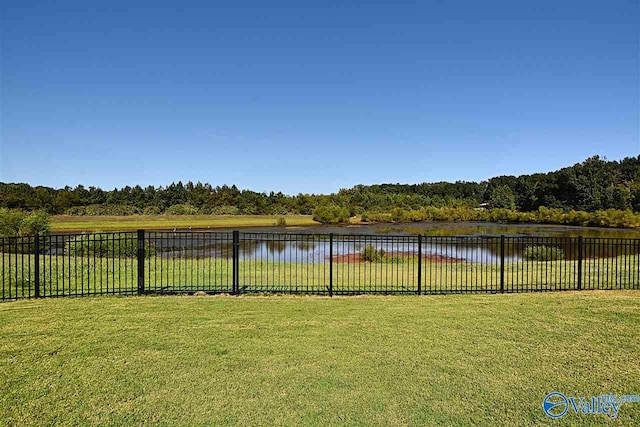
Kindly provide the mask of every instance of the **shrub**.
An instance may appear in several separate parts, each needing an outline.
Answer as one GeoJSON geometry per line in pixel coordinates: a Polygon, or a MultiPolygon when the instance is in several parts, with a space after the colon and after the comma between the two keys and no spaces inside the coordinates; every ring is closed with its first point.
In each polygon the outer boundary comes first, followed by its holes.
{"type": "Polygon", "coordinates": [[[608,227],[629,228],[640,227],[640,215],[635,214],[629,210],[626,211],[613,209],[603,210],[597,211],[591,215],[590,225],[608,227]]]}
{"type": "Polygon", "coordinates": [[[0,208],[0,236],[12,237],[13,236],[32,236],[37,234],[41,235],[49,233],[50,228],[49,215],[43,211],[34,211],[30,213],[21,210],[13,209],[0,208]]]}
{"type": "Polygon", "coordinates": [[[215,207],[211,209],[208,213],[216,215],[236,215],[240,214],[240,209],[235,206],[226,205],[222,205],[224,206],[215,207]]]}
{"type": "MultiPolygon", "coordinates": [[[[31,236],[27,236],[23,237],[15,238],[0,239],[0,254],[2,253],[9,254],[7,253],[16,254],[33,254],[34,250],[34,238],[31,236]]],[[[17,237],[15,236],[8,236],[11,237],[17,237]]]]}
{"type": "Polygon", "coordinates": [[[556,247],[551,247],[543,245],[539,245],[537,246],[527,246],[523,254],[524,258],[529,260],[542,261],[560,260],[564,259],[564,253],[563,249],[556,247]]]}
{"type": "Polygon", "coordinates": [[[384,258],[386,254],[383,249],[377,249],[373,246],[368,245],[364,248],[360,254],[360,260],[367,262],[376,262],[380,261],[384,258]]]}
{"type": "Polygon", "coordinates": [[[503,223],[512,223],[521,222],[521,213],[511,209],[498,208],[489,210],[486,217],[489,221],[503,223]]]}
{"type": "Polygon", "coordinates": [[[572,210],[565,214],[564,222],[567,224],[581,226],[587,226],[592,215],[583,211],[578,211],[572,210]]]}
{"type": "Polygon", "coordinates": [[[193,206],[185,204],[177,204],[173,205],[166,209],[165,214],[174,215],[194,215],[198,213],[198,209],[193,206]]]}
{"type": "Polygon", "coordinates": [[[406,219],[409,221],[414,222],[418,222],[423,221],[426,219],[426,215],[424,211],[420,210],[411,210],[407,212],[406,219]]]}
{"type": "Polygon", "coordinates": [[[542,206],[536,211],[526,212],[521,212],[511,209],[500,208],[486,209],[474,209],[467,206],[443,207],[428,206],[420,210],[405,210],[401,208],[395,208],[387,212],[375,211],[367,211],[362,214],[362,221],[389,222],[409,221],[413,222],[424,221],[484,221],[502,223],[527,223],[564,224],[584,226],[631,228],[640,228],[640,214],[627,210],[610,209],[593,212],[576,211],[572,210],[567,212],[557,208],[549,208],[542,206]]]}
{"type": "Polygon", "coordinates": [[[27,215],[21,223],[19,230],[19,234],[32,236],[39,235],[45,235],[49,233],[51,227],[50,223],[49,216],[46,212],[39,210],[41,211],[34,211],[27,215]]]}
{"type": "Polygon", "coordinates": [[[92,205],[73,207],[66,210],[65,215],[84,216],[124,216],[140,214],[141,210],[135,206],[116,204],[96,204],[92,205]]]}
{"type": "Polygon", "coordinates": [[[239,207],[239,213],[243,215],[257,215],[261,212],[259,212],[259,208],[255,205],[248,203],[241,207],[239,207]]]}
{"type": "Polygon", "coordinates": [[[438,217],[439,209],[433,206],[429,206],[424,209],[424,216],[426,221],[440,220],[438,217]]]}
{"type": "Polygon", "coordinates": [[[282,227],[287,225],[286,219],[283,217],[279,217],[276,222],[276,226],[278,226],[282,227]]]}
{"type": "Polygon", "coordinates": [[[397,222],[402,222],[407,221],[408,215],[408,213],[404,210],[400,208],[394,208],[391,213],[391,217],[392,221],[397,222]]]}
{"type": "Polygon", "coordinates": [[[19,233],[21,223],[23,222],[27,215],[25,211],[14,209],[0,208],[0,236],[10,237],[11,236],[17,236],[19,233]]]}
{"type": "Polygon", "coordinates": [[[159,207],[155,206],[148,206],[143,210],[143,214],[146,215],[157,215],[161,213],[161,209],[159,207]]]}
{"type": "Polygon", "coordinates": [[[350,215],[352,216],[356,216],[363,215],[365,211],[365,210],[363,207],[359,206],[354,206],[350,211],[350,215]]]}
{"type": "Polygon", "coordinates": [[[287,206],[277,205],[275,206],[270,207],[266,213],[272,215],[286,215],[288,212],[287,206]]]}
{"type": "Polygon", "coordinates": [[[335,224],[349,221],[350,215],[348,210],[337,205],[324,205],[317,208],[313,211],[313,220],[321,223],[328,224],[335,224]]]}
{"type": "MultiPolygon", "coordinates": [[[[76,256],[93,256],[107,258],[130,258],[137,257],[138,245],[138,239],[134,236],[128,236],[124,238],[120,236],[105,234],[93,233],[95,234],[83,234],[75,236],[65,242],[65,254],[76,256]]],[[[150,257],[155,253],[154,248],[147,242],[145,242],[145,256],[150,257]]]]}
{"type": "Polygon", "coordinates": [[[442,208],[449,220],[458,222],[461,221],[467,221],[476,220],[480,219],[480,212],[468,207],[461,206],[459,207],[448,207],[442,208]]]}
{"type": "Polygon", "coordinates": [[[536,222],[541,223],[555,224],[559,224],[563,223],[564,215],[561,209],[553,208],[548,208],[544,206],[540,206],[536,214],[536,222]]]}
{"type": "Polygon", "coordinates": [[[534,223],[536,220],[536,213],[535,211],[533,212],[520,212],[519,215],[519,222],[526,223],[534,223]]]}
{"type": "Polygon", "coordinates": [[[390,222],[391,218],[390,214],[379,212],[370,212],[370,211],[366,213],[367,219],[368,221],[375,222],[390,222]]]}
{"type": "Polygon", "coordinates": [[[369,245],[364,248],[360,253],[360,260],[367,262],[382,262],[392,264],[403,264],[407,261],[406,257],[399,255],[391,255],[387,253],[384,249],[377,249],[373,246],[369,245]]]}

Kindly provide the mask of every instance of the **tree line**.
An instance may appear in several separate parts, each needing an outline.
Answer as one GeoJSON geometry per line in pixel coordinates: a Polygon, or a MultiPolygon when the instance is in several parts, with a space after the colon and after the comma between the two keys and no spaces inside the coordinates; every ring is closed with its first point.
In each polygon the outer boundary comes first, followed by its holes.
{"type": "Polygon", "coordinates": [[[207,183],[179,182],[160,187],[135,185],[108,191],[97,187],[69,186],[59,189],[22,183],[0,183],[0,207],[30,211],[43,210],[50,214],[93,215],[170,214],[312,214],[318,207],[337,206],[341,209],[338,216],[389,213],[395,209],[414,211],[429,208],[476,208],[485,203],[488,207],[523,212],[537,211],[542,207],[563,211],[578,211],[593,212],[610,209],[640,212],[640,156],[611,161],[595,156],[575,165],[551,172],[516,176],[498,176],[482,182],[445,182],[414,184],[399,184],[359,185],[330,194],[309,194],[287,195],[280,192],[257,192],[239,189],[234,185],[213,186],[207,183]]]}

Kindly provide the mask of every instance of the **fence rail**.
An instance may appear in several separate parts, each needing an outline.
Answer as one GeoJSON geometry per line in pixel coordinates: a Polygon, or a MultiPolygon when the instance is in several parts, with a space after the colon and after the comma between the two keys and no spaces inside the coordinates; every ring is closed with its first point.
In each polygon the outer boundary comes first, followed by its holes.
{"type": "Polygon", "coordinates": [[[159,293],[163,294],[196,292],[241,294],[246,293],[294,293],[327,295],[388,294],[497,293],[592,289],[640,289],[640,239],[481,236],[435,237],[412,235],[354,235],[233,232],[166,232],[138,230],[129,232],[34,236],[1,238],[1,300],[28,298],[113,294],[125,295],[159,293]]]}

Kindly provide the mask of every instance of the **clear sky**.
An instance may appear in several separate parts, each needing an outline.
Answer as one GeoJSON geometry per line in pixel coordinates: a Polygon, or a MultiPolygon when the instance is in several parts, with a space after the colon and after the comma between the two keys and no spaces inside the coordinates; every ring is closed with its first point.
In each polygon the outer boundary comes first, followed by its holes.
{"type": "Polygon", "coordinates": [[[294,1],[65,1],[45,2],[5,0],[0,7],[1,61],[0,181],[55,186],[95,185],[107,189],[129,185],[165,185],[178,180],[230,184],[259,191],[330,192],[361,183],[479,180],[498,175],[547,171],[574,164],[596,153],[615,160],[640,153],[640,6],[638,0],[560,1],[294,1]]]}

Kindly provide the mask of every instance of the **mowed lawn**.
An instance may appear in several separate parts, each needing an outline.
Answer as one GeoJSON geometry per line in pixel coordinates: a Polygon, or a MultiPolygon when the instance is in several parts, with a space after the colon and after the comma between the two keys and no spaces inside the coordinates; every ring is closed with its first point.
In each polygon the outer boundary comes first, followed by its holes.
{"type": "MultiPolygon", "coordinates": [[[[285,293],[328,294],[331,272],[333,277],[332,290],[337,295],[371,293],[418,293],[418,268],[417,257],[407,257],[388,262],[366,262],[360,263],[334,262],[332,272],[327,259],[314,262],[287,262],[249,258],[238,261],[238,282],[241,293],[264,292],[285,293]]],[[[133,294],[138,292],[138,264],[136,258],[125,257],[119,258],[80,256],[70,255],[39,255],[40,295],[49,297],[100,294],[133,294]]],[[[145,290],[151,293],[182,293],[199,291],[232,293],[234,265],[232,259],[221,257],[169,258],[155,255],[145,259],[145,290]]],[[[425,261],[421,265],[421,289],[422,293],[500,292],[500,266],[495,263],[425,261]]],[[[557,261],[528,261],[504,262],[504,292],[512,292],[578,289],[577,273],[579,264],[575,260],[557,261]]],[[[640,290],[640,258],[636,255],[591,259],[582,262],[581,289],[640,290]]],[[[35,255],[0,254],[0,296],[6,299],[11,299],[35,296],[35,255]]]]}
{"type": "Polygon", "coordinates": [[[194,229],[223,228],[258,226],[274,226],[279,218],[284,218],[288,226],[301,226],[317,224],[310,215],[181,215],[142,215],[120,216],[80,216],[58,215],[52,217],[52,232],[112,231],[128,231],[140,229],[177,229],[184,230],[190,227],[194,229]]]}
{"type": "Polygon", "coordinates": [[[640,403],[625,403],[614,421],[603,415],[576,415],[571,411],[559,421],[551,421],[542,411],[542,398],[554,390],[573,396],[640,393],[640,291],[589,291],[535,294],[372,297],[271,297],[192,296],[67,298],[0,303],[0,425],[100,424],[109,425],[484,425],[589,425],[637,425],[640,421],[640,403]]]}

